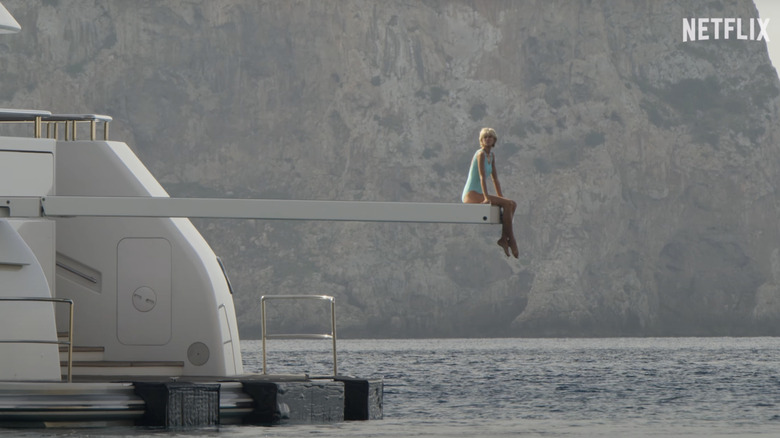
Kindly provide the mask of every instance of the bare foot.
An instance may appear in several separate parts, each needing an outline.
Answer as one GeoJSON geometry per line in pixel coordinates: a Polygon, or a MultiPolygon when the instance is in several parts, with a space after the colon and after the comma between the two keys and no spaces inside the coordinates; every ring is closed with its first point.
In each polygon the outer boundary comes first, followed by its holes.
{"type": "Polygon", "coordinates": [[[510,240],[509,238],[509,246],[511,247],[512,255],[517,259],[519,256],[519,251],[516,242],[512,237],[510,240]]]}
{"type": "Polygon", "coordinates": [[[509,244],[508,240],[502,237],[502,238],[497,241],[497,244],[503,248],[506,255],[508,258],[510,255],[509,248],[509,244]]]}

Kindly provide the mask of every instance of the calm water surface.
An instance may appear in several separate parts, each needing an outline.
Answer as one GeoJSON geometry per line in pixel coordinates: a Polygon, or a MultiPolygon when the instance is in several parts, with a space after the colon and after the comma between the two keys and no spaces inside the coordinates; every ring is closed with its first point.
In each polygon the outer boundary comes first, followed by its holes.
{"type": "MultiPolygon", "coordinates": [[[[133,436],[176,437],[180,436],[249,437],[468,437],[537,436],[541,437],[620,436],[630,437],[661,436],[705,437],[720,436],[780,436],[780,338],[615,338],[607,339],[439,339],[417,340],[342,340],[338,342],[339,373],[365,377],[384,377],[384,420],[342,423],[331,425],[290,425],[271,427],[232,426],[209,430],[182,432],[156,432],[138,429],[84,430],[43,432],[51,436],[133,436]]],[[[270,373],[332,374],[330,343],[326,341],[268,341],[268,367],[270,373]]],[[[260,372],[262,368],[260,341],[242,341],[246,372],[260,372]]],[[[35,436],[22,431],[20,436],[35,436]]]]}

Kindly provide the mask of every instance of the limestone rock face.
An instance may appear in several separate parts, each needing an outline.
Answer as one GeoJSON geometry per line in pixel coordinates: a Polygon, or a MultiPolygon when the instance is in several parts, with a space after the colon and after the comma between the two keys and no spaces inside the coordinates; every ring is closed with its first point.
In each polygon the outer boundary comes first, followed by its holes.
{"type": "MultiPolygon", "coordinates": [[[[778,230],[780,163],[778,111],[780,84],[763,42],[737,39],[682,42],[683,17],[759,17],[751,1],[446,1],[412,2],[219,0],[215,1],[5,0],[4,4],[22,26],[22,33],[0,38],[1,106],[69,113],[105,113],[114,117],[110,137],[129,143],[172,195],[335,200],[458,202],[479,130],[488,125],[498,130],[497,165],[505,194],[519,202],[515,224],[521,259],[507,259],[495,242],[501,230],[496,226],[204,220],[194,221],[227,265],[244,337],[259,335],[259,295],[301,293],[336,295],[339,332],[346,336],[561,336],[780,334],[780,238],[778,230]]],[[[301,305],[274,321],[275,327],[310,325],[317,312],[301,305]]]]}

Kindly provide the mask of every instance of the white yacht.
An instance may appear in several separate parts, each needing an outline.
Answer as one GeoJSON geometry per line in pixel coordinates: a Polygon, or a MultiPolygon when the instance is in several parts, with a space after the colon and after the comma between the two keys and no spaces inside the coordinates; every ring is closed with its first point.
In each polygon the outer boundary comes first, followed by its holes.
{"type": "MultiPolygon", "coordinates": [[[[0,136],[0,427],[44,427],[118,424],[184,427],[237,423],[320,422],[373,419],[382,417],[382,380],[339,376],[335,361],[335,317],[331,334],[334,348],[334,375],[315,378],[305,375],[274,375],[244,372],[231,286],[220,261],[188,217],[481,223],[499,223],[497,207],[475,205],[171,198],[125,143],[109,139],[110,116],[91,114],[53,114],[47,111],[0,109],[0,122],[16,127],[13,134],[0,136]]],[[[19,25],[0,4],[0,31],[19,31],[19,25]]]]}

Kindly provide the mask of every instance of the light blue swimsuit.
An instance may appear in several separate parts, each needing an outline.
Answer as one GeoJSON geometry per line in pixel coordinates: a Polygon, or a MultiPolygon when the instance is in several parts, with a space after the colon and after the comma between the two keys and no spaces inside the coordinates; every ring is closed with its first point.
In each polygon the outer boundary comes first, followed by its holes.
{"type": "MultiPolygon", "coordinates": [[[[480,148],[472,158],[467,181],[462,194],[462,201],[470,190],[482,194],[481,182],[479,172],[479,168],[478,155],[484,151],[480,148]]],[[[492,174],[492,165],[488,156],[485,158],[484,165],[486,178],[492,174]]]]}

